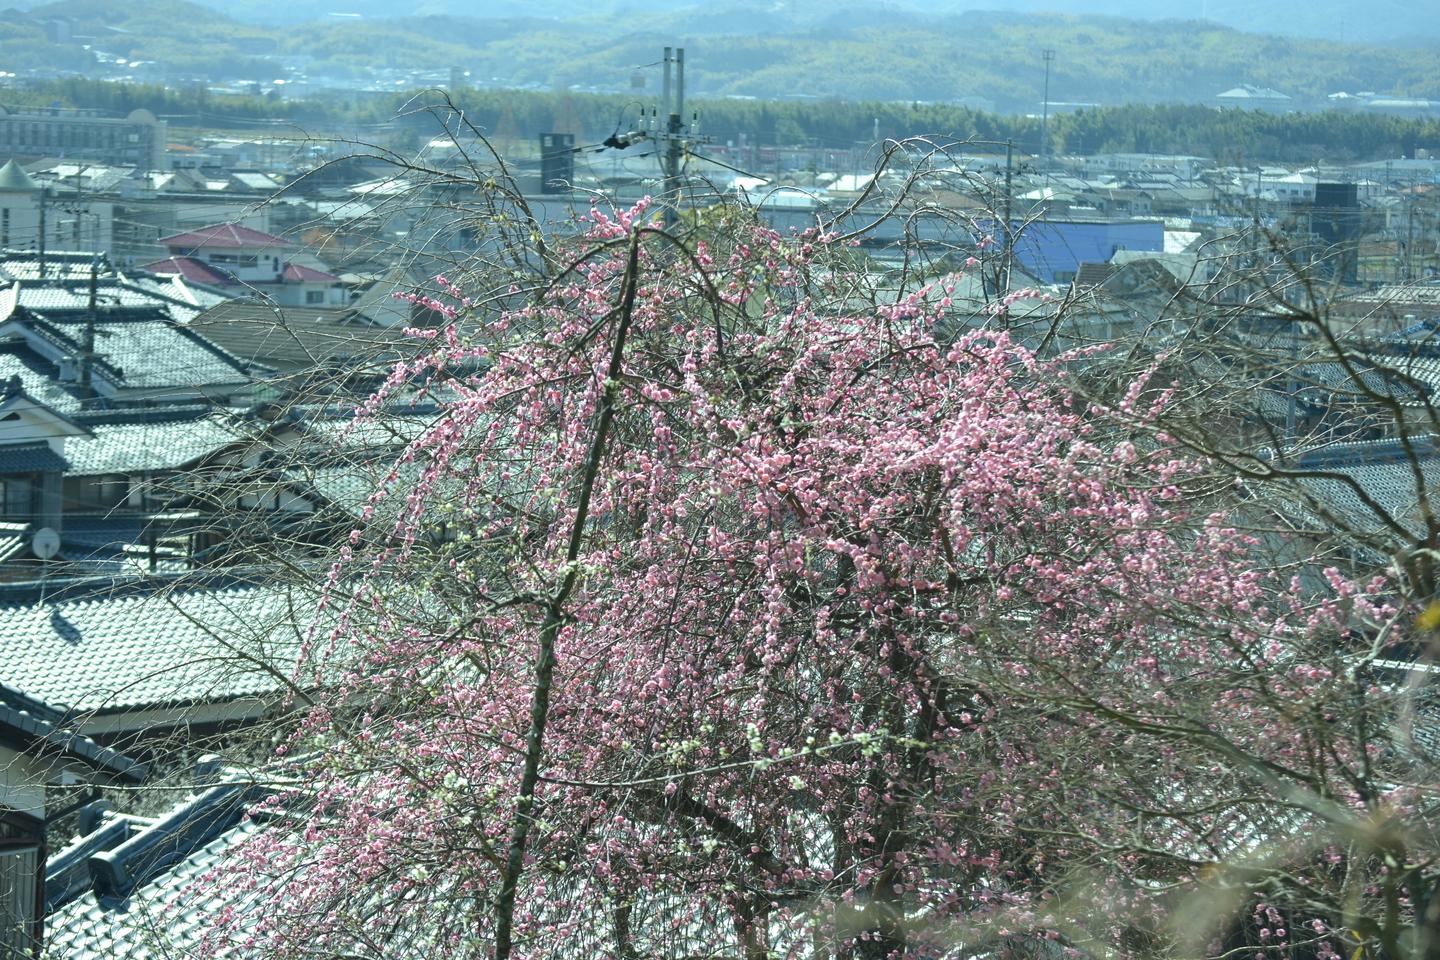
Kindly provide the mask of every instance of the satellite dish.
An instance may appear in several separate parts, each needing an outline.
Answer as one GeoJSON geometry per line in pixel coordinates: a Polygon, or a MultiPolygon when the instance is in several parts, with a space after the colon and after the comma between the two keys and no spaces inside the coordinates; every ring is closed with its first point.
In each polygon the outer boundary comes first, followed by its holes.
{"type": "Polygon", "coordinates": [[[48,560],[52,558],[58,553],[61,543],[59,534],[53,528],[45,527],[37,531],[31,540],[31,550],[39,559],[48,560]]]}

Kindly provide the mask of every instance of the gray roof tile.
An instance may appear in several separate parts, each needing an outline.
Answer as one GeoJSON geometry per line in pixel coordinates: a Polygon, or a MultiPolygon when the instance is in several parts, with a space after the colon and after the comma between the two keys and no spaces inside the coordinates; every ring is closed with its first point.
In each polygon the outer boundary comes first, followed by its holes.
{"type": "Polygon", "coordinates": [[[102,896],[91,890],[63,905],[47,917],[45,937],[48,954],[79,960],[126,957],[132,960],[188,955],[203,935],[207,917],[234,897],[227,892],[196,892],[189,889],[195,882],[221,865],[227,853],[260,832],[264,827],[249,820],[238,822],[122,897],[102,896]],[[183,897],[185,910],[173,910],[183,897]],[[156,922],[161,915],[167,919],[163,925],[156,922]]]}
{"type": "Polygon", "coordinates": [[[94,438],[77,438],[66,443],[66,455],[71,462],[70,475],[91,476],[173,470],[189,466],[204,457],[246,438],[249,434],[220,416],[187,421],[123,424],[98,424],[92,427],[94,438]]]}
{"type": "Polygon", "coordinates": [[[45,404],[60,413],[73,418],[81,412],[81,401],[64,389],[53,378],[55,366],[27,349],[9,345],[9,349],[0,349],[0,382],[8,382],[13,377],[20,377],[25,392],[32,398],[45,404]]]}
{"type": "Polygon", "coordinates": [[[90,765],[135,781],[144,779],[148,768],[116,751],[100,745],[65,728],[58,721],[57,710],[12,688],[0,683],[0,739],[21,741],[29,752],[54,754],[62,757],[78,759],[90,765]]]}
{"type": "Polygon", "coordinates": [[[15,474],[50,471],[65,471],[71,468],[65,457],[55,453],[47,442],[42,441],[37,443],[16,444],[0,446],[0,474],[15,474]]]}
{"type": "Polygon", "coordinates": [[[277,587],[245,587],[213,591],[180,591],[166,596],[144,595],[119,596],[57,603],[0,606],[0,675],[34,697],[75,712],[115,713],[150,706],[223,700],[268,694],[277,689],[277,679],[256,665],[254,657],[284,666],[292,660],[299,635],[314,605],[277,587]]]}
{"type": "MultiPolygon", "coordinates": [[[[131,389],[182,386],[189,387],[247,383],[251,379],[243,363],[196,333],[165,317],[157,315],[148,317],[104,318],[95,326],[95,351],[101,355],[103,367],[118,372],[120,385],[131,389]]],[[[81,352],[87,321],[84,311],[37,311],[32,312],[31,324],[76,356],[81,352]]]]}

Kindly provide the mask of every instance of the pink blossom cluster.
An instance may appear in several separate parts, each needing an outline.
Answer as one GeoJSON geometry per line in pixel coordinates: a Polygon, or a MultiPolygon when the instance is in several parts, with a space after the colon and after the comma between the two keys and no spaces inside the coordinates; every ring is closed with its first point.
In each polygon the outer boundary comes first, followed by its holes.
{"type": "MultiPolygon", "coordinates": [[[[644,205],[612,216],[595,210],[571,271],[538,303],[499,317],[480,316],[448,281],[428,304],[452,320],[359,411],[360,422],[381,417],[401,386],[443,373],[442,416],[410,447],[372,498],[370,521],[329,569],[325,614],[295,675],[322,698],[284,750],[303,759],[314,789],[210,881],[251,905],[214,921],[208,947],[247,956],[489,956],[532,699],[537,637],[566,554],[595,432],[632,243],[639,249],[614,425],[602,452],[560,635],[531,841],[518,885],[515,953],[526,958],[665,956],[941,956],[965,943],[992,942],[1000,955],[1041,940],[1068,951],[1132,951],[1134,926],[1205,882],[1206,865],[1250,849],[1264,831],[1290,838],[1301,861],[1327,839],[1312,821],[1229,799],[1277,787],[1311,736],[1294,718],[1350,681],[1306,652],[1396,615],[1383,584],[1353,589],[1338,573],[1323,598],[1253,562],[1257,541],[1184,493],[1198,465],[1073,402],[1048,367],[1000,332],[981,330],[945,346],[929,335],[937,308],[916,295],[849,313],[853,277],[814,269],[828,241],[753,229],[682,252],[646,236],[644,205]]],[[[1364,803],[1342,771],[1367,749],[1336,732],[1325,795],[1364,803]]],[[[1262,943],[1275,944],[1330,918],[1263,915],[1262,943]]],[[[1136,418],[1167,399],[1138,382],[1125,407],[1136,418]]]]}

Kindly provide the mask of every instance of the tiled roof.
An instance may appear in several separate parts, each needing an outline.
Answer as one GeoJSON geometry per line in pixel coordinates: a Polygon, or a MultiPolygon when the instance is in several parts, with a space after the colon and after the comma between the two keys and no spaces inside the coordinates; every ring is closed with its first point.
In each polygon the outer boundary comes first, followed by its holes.
{"type": "Polygon", "coordinates": [[[387,470],[359,463],[315,467],[307,466],[286,470],[286,477],[335,507],[355,517],[360,517],[385,478],[387,470]]]}
{"type": "MultiPolygon", "coordinates": [[[[148,273],[125,277],[125,284],[147,294],[182,302],[191,306],[196,313],[229,299],[229,295],[209,290],[204,287],[186,283],[184,278],[177,274],[166,276],[155,276],[148,273]]],[[[171,315],[185,322],[194,312],[181,316],[177,315],[172,306],[171,315]]]]}
{"type": "Polygon", "coordinates": [[[298,264],[285,264],[282,274],[282,280],[290,282],[341,282],[340,277],[298,264]]]}
{"type": "MultiPolygon", "coordinates": [[[[161,308],[152,305],[151,309],[117,310],[102,314],[95,326],[95,349],[102,357],[96,373],[122,388],[200,387],[247,383],[251,379],[244,364],[196,332],[171,320],[161,308]]],[[[18,321],[29,325],[37,336],[55,345],[55,350],[79,356],[89,318],[85,309],[73,310],[34,308],[18,321]]]]}
{"type": "Polygon", "coordinates": [[[215,247],[242,248],[293,246],[280,237],[234,224],[217,224],[189,232],[160,238],[157,242],[168,247],[191,248],[211,248],[215,247]]]}
{"type": "Polygon", "coordinates": [[[408,343],[402,331],[370,324],[347,310],[325,310],[295,307],[278,309],[266,304],[236,300],[221,304],[190,321],[190,327],[235,355],[264,364],[309,367],[331,359],[372,356],[387,357],[387,365],[402,351],[413,353],[421,347],[418,343],[408,343]]]}
{"type": "Polygon", "coordinates": [[[1397,441],[1389,440],[1338,445],[1310,450],[1282,465],[1302,471],[1304,475],[1276,500],[1308,522],[1326,530],[1337,524],[1340,531],[1391,538],[1395,534],[1385,527],[1385,518],[1376,512],[1342,476],[1354,482],[1381,511],[1416,538],[1425,535],[1416,473],[1430,491],[1440,488],[1440,459],[1428,444],[1417,444],[1417,459],[1413,466],[1397,441]]]}
{"type": "MultiPolygon", "coordinates": [[[[67,442],[66,453],[71,462],[70,475],[89,476],[173,470],[185,467],[208,455],[246,438],[248,434],[221,417],[209,417],[204,419],[170,422],[94,425],[94,439],[77,439],[67,442]]],[[[5,448],[0,448],[1,459],[5,448]]]]}
{"type": "Polygon", "coordinates": [[[57,724],[57,711],[17,690],[0,683],[0,738],[21,742],[28,752],[43,754],[47,753],[81,760],[91,766],[109,771],[134,781],[145,779],[146,767],[112,749],[104,747],[57,724]]]}
{"type": "Polygon", "coordinates": [[[26,347],[13,344],[0,346],[0,381],[9,381],[12,377],[20,376],[25,393],[62,414],[73,417],[79,413],[82,407],[80,400],[61,387],[53,378],[55,365],[45,360],[26,347]]]}
{"type": "MultiPolygon", "coordinates": [[[[137,960],[187,955],[198,945],[207,916],[235,902],[232,890],[190,890],[199,879],[219,867],[227,853],[265,828],[255,821],[243,820],[244,804],[228,803],[230,796],[215,796],[235,787],[225,783],[174,809],[167,817],[107,850],[126,830],[111,839],[101,835],[103,830],[115,835],[114,820],[53,857],[47,875],[47,894],[53,888],[62,898],[46,919],[46,954],[78,960],[107,960],[122,957],[137,960]],[[158,844],[152,833],[171,831],[165,863],[146,869],[120,894],[85,889],[77,896],[67,888],[58,872],[83,859],[93,876],[104,877],[115,855],[131,845],[158,844]],[[157,936],[157,917],[166,916],[163,939],[157,936]],[[185,910],[173,910],[184,897],[185,910]],[[214,814],[200,809],[208,803],[214,814]]],[[[253,793],[240,796],[252,800],[253,793]]]]}
{"type": "Polygon", "coordinates": [[[73,711],[111,713],[151,706],[225,700],[274,692],[279,682],[256,664],[252,656],[284,666],[293,657],[301,624],[308,622],[314,602],[291,596],[280,587],[180,591],[167,596],[127,595],[56,603],[0,606],[0,675],[32,696],[73,711]]]}
{"type": "MultiPolygon", "coordinates": [[[[60,310],[89,312],[88,266],[85,275],[69,278],[64,285],[23,284],[19,292],[18,305],[23,308],[32,309],[42,312],[60,310]]],[[[108,315],[128,315],[128,311],[147,310],[158,313],[170,304],[149,292],[112,277],[102,277],[97,292],[101,320],[108,315]]]]}
{"type": "Polygon", "coordinates": [[[216,285],[232,285],[237,282],[231,275],[196,258],[181,256],[145,264],[139,268],[157,276],[179,276],[195,282],[216,285]]]}
{"type": "Polygon", "coordinates": [[[0,446],[0,474],[16,474],[51,471],[65,471],[71,468],[65,457],[55,453],[47,442],[42,442],[0,446]]]}
{"type": "Polygon", "coordinates": [[[258,172],[233,172],[229,175],[231,180],[249,189],[270,192],[275,190],[279,185],[276,180],[266,174],[258,172]]]}
{"type": "Polygon", "coordinates": [[[7,561],[29,548],[31,527],[29,523],[0,522],[0,562],[7,561]]]}

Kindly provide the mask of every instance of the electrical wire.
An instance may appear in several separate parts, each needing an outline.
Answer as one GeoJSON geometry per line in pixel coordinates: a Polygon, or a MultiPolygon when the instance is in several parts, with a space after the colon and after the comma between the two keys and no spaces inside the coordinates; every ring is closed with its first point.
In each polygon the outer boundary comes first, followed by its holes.
{"type": "Polygon", "coordinates": [[[770,178],[761,176],[728,164],[706,155],[692,152],[687,150],[686,155],[687,159],[693,158],[697,160],[714,164],[740,174],[767,182],[770,178]]]}

